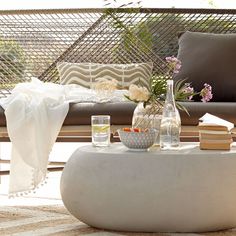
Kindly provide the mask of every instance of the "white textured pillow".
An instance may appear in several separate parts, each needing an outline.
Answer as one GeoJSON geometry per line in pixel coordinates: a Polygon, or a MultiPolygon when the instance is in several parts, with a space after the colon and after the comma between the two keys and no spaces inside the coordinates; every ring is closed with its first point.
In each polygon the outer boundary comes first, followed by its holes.
{"type": "Polygon", "coordinates": [[[127,88],[131,84],[139,84],[140,86],[144,86],[149,87],[149,81],[152,71],[153,66],[152,62],[147,63],[127,64],[109,64],[87,63],[76,63],[60,62],[56,64],[59,73],[60,79],[61,84],[77,84],[88,88],[92,88],[92,84],[96,78],[100,78],[102,77],[107,79],[112,78],[117,80],[122,88],[127,88]]]}

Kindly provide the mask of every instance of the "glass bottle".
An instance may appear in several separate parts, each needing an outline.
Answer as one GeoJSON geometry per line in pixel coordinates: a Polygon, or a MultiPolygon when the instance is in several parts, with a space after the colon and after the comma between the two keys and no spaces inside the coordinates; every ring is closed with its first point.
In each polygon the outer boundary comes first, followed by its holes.
{"type": "Polygon", "coordinates": [[[163,109],[162,118],[160,128],[160,145],[161,149],[165,150],[169,150],[178,148],[180,144],[180,138],[181,122],[179,113],[177,108],[176,107],[175,100],[173,92],[173,80],[167,80],[167,90],[166,97],[163,109]]]}

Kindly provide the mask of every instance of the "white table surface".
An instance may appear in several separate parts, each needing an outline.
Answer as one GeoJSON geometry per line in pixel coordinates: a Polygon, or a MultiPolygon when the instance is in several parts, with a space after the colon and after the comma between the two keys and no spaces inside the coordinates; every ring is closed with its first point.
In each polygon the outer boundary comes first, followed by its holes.
{"type": "Polygon", "coordinates": [[[182,142],[179,149],[173,150],[162,150],[161,151],[159,147],[151,147],[149,150],[145,151],[141,151],[132,149],[132,150],[126,147],[121,143],[113,143],[108,147],[95,147],[91,145],[93,144],[86,145],[79,148],[80,151],[88,153],[93,153],[107,155],[114,157],[117,155],[121,157],[125,157],[130,156],[140,157],[144,156],[146,157],[150,157],[157,156],[155,157],[168,156],[173,156],[177,157],[186,156],[186,155],[190,157],[207,157],[205,156],[213,157],[217,157],[221,156],[228,157],[235,157],[236,159],[236,142],[232,144],[232,146],[231,150],[200,150],[199,145],[199,143],[195,142],[182,142]]]}

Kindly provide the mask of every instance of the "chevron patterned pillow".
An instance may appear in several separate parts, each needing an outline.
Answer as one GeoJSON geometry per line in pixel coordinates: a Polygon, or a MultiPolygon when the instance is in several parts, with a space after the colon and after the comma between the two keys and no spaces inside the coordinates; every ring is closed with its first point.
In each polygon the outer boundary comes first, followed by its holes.
{"type": "Polygon", "coordinates": [[[116,79],[119,83],[120,88],[127,88],[131,84],[139,84],[140,86],[144,86],[149,87],[149,80],[152,73],[153,62],[146,63],[128,64],[109,64],[87,63],[76,63],[60,62],[56,65],[59,73],[60,79],[61,84],[76,84],[80,85],[84,87],[91,88],[94,81],[95,83],[96,78],[101,78],[101,77],[109,79],[116,79]]]}

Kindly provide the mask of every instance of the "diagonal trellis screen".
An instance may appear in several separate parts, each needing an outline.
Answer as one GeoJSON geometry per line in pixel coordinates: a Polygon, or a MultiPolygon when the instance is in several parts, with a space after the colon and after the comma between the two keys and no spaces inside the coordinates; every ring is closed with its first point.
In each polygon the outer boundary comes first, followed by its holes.
{"type": "Polygon", "coordinates": [[[8,93],[16,83],[29,80],[33,77],[37,77],[44,81],[60,82],[58,73],[56,69],[56,64],[61,61],[72,62],[123,63],[147,62],[152,61],[154,65],[154,73],[160,75],[165,72],[166,66],[163,59],[167,56],[176,55],[178,50],[177,37],[179,33],[187,30],[203,32],[224,33],[236,33],[236,10],[196,9],[85,9],[69,9],[65,10],[32,10],[0,11],[0,71],[1,97],[8,93]]]}

